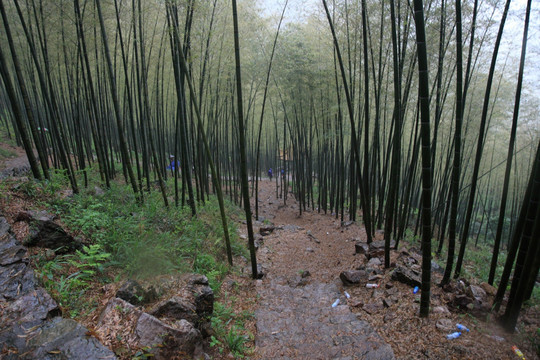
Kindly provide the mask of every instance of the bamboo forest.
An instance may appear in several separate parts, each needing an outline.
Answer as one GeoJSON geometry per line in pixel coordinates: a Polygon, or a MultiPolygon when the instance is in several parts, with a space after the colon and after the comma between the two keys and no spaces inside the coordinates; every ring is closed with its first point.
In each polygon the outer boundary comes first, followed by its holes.
{"type": "Polygon", "coordinates": [[[0,0],[0,359],[540,359],[540,3],[527,0],[0,0]]]}

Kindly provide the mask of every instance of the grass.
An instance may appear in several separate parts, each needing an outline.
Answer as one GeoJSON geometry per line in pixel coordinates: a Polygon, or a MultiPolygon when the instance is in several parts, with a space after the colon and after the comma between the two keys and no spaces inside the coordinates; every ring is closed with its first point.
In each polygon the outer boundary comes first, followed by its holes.
{"type": "Polygon", "coordinates": [[[17,155],[15,151],[7,149],[0,147],[0,160],[2,160],[16,157],[17,155]]]}
{"type": "MultiPolygon", "coordinates": [[[[164,207],[161,195],[157,190],[145,194],[144,204],[138,205],[130,187],[113,181],[110,189],[104,189],[104,195],[96,195],[95,186],[99,186],[99,176],[94,169],[89,169],[90,185],[78,194],[67,197],[60,196],[62,190],[68,189],[69,183],[61,170],[51,172],[51,180],[39,182],[31,180],[18,186],[17,192],[25,198],[58,215],[67,231],[88,245],[84,250],[71,255],[57,256],[52,260],[45,254],[35,255],[36,272],[43,284],[59,303],[63,311],[73,317],[81,316],[95,307],[94,300],[84,295],[92,287],[97,289],[106,283],[123,278],[149,279],[159,275],[192,272],[206,275],[214,292],[219,296],[222,280],[229,271],[225,249],[224,238],[218,203],[214,197],[202,204],[197,205],[197,217],[192,217],[188,207],[164,207]]],[[[247,249],[237,240],[236,219],[230,218],[228,225],[234,255],[247,256],[247,249]]],[[[232,203],[226,202],[227,214],[237,214],[242,213],[232,203]]],[[[235,351],[240,352],[241,343],[233,341],[234,329],[228,337],[235,351]]],[[[10,196],[3,192],[2,198],[10,196]]],[[[167,186],[172,187],[172,178],[167,186]]]]}
{"type": "MultiPolygon", "coordinates": [[[[210,347],[216,347],[221,354],[227,348],[235,358],[244,358],[248,352],[247,343],[253,340],[253,335],[246,330],[245,325],[246,321],[253,318],[253,313],[244,311],[237,313],[232,308],[227,306],[220,302],[216,302],[213,316],[211,320],[213,329],[215,333],[211,338],[210,347]]],[[[234,298],[232,302],[234,305],[234,298]]]]}

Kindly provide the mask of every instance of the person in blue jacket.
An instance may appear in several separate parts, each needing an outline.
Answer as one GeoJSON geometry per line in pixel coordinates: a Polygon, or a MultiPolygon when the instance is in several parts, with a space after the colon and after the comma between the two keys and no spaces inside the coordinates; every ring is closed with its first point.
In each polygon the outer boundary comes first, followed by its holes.
{"type": "Polygon", "coordinates": [[[174,155],[171,155],[169,156],[171,160],[170,166],[169,164],[166,169],[168,170],[175,171],[177,166],[180,170],[180,165],[179,161],[174,159],[174,155]]]}
{"type": "Polygon", "coordinates": [[[272,180],[273,171],[271,167],[268,171],[268,175],[270,180],[272,180]]]}

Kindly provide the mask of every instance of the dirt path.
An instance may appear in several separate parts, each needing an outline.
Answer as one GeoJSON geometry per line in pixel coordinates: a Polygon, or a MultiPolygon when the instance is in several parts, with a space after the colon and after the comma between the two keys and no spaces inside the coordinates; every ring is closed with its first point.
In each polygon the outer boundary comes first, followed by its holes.
{"type": "Polygon", "coordinates": [[[255,316],[257,320],[256,357],[262,359],[392,359],[394,355],[391,349],[367,322],[359,320],[350,310],[338,277],[341,271],[355,266],[354,239],[364,235],[364,231],[354,224],[341,225],[340,221],[331,216],[308,212],[299,217],[299,210],[293,198],[288,200],[289,205],[283,206],[283,200],[276,200],[271,183],[263,180],[260,195],[261,206],[260,213],[276,226],[273,234],[265,237],[258,253],[259,261],[268,274],[256,287],[259,300],[255,316]],[[340,305],[331,306],[338,298],[340,305]]]}
{"type": "MultiPolygon", "coordinates": [[[[251,299],[256,292],[256,300],[236,305],[255,312],[255,347],[252,354],[254,359],[393,359],[456,359],[510,359],[515,357],[511,348],[516,344],[530,359],[535,356],[529,339],[530,330],[511,335],[504,332],[489,314],[480,319],[456,310],[449,311],[449,304],[456,294],[444,292],[439,286],[432,286],[430,317],[419,318],[419,294],[414,294],[411,286],[392,280],[393,267],[388,269],[368,261],[365,256],[355,255],[355,243],[359,240],[365,241],[365,230],[355,224],[343,223],[333,215],[308,211],[299,216],[299,208],[291,194],[285,206],[282,199],[276,199],[274,183],[264,180],[260,183],[260,222],[256,224],[256,232],[269,221],[275,225],[275,231],[262,237],[257,256],[267,275],[253,287],[245,286],[252,293],[245,297],[251,299]],[[381,285],[375,290],[362,286],[343,287],[339,277],[341,272],[362,267],[372,268],[371,282],[381,285]],[[472,330],[455,340],[447,340],[446,335],[454,331],[458,322],[472,330]],[[332,305],[338,298],[341,303],[332,309],[332,305]],[[345,291],[351,296],[348,300],[345,296],[345,291]],[[439,325],[446,324],[448,329],[439,325]]],[[[399,250],[391,252],[391,262],[419,270],[421,257],[413,245],[404,243],[399,250]]],[[[522,315],[528,330],[538,322],[538,311],[532,308],[522,315]]],[[[432,284],[439,283],[442,276],[439,269],[432,272],[432,284]]]]}

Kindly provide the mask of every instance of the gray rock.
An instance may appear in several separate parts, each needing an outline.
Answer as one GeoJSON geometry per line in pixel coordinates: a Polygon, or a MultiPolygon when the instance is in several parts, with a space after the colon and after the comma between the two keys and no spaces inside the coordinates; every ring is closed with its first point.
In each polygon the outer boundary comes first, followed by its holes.
{"type": "Polygon", "coordinates": [[[437,329],[442,332],[448,332],[453,331],[455,330],[455,326],[452,320],[444,318],[440,319],[438,319],[436,325],[437,329]]]}
{"type": "Polygon", "coordinates": [[[156,290],[152,286],[148,289],[144,289],[139,283],[134,280],[129,280],[124,283],[116,293],[116,297],[120,298],[134,305],[140,305],[149,303],[157,299],[157,294],[156,290]]]}
{"type": "Polygon", "coordinates": [[[260,235],[265,236],[267,236],[271,234],[275,229],[274,225],[262,225],[259,229],[259,231],[260,235]]]}
{"type": "Polygon", "coordinates": [[[44,358],[54,351],[55,352],[55,358],[72,359],[117,359],[112,351],[102,345],[97,339],[87,336],[88,329],[71,319],[64,319],[59,317],[48,322],[42,327],[37,335],[29,340],[29,347],[35,349],[29,354],[28,359],[40,359],[44,358]]]}
{"type": "Polygon", "coordinates": [[[88,330],[73,320],[59,318],[60,312],[56,303],[44,289],[36,286],[36,282],[32,270],[27,263],[27,250],[14,239],[10,232],[10,228],[5,219],[0,217],[0,343],[2,347],[1,351],[9,349],[14,351],[1,358],[12,359],[115,359],[114,353],[105,347],[96,339],[86,336],[88,330]]]}
{"type": "Polygon", "coordinates": [[[361,283],[367,281],[367,275],[366,271],[362,270],[347,270],[349,271],[345,271],[340,274],[340,279],[342,280],[343,284],[347,286],[360,284],[361,283]]]}
{"type": "Polygon", "coordinates": [[[357,242],[355,245],[355,253],[364,255],[368,256],[367,255],[369,251],[369,246],[365,243],[361,242],[357,242]]]}
{"type": "MultiPolygon", "coordinates": [[[[379,241],[375,241],[369,244],[369,251],[367,256],[370,259],[374,257],[380,257],[384,256],[385,242],[385,240],[381,240],[379,241]]],[[[390,248],[394,248],[395,246],[395,241],[392,240],[390,243],[390,248]]]]}
{"type": "Polygon", "coordinates": [[[192,285],[209,285],[208,279],[205,275],[199,274],[189,274],[186,280],[187,284],[192,285]]]}
{"type": "Polygon", "coordinates": [[[28,262],[27,256],[27,252],[26,248],[21,245],[12,235],[6,232],[4,236],[5,236],[5,240],[2,242],[0,242],[0,266],[5,266],[13,264],[24,261],[28,262]]]}
{"type": "Polygon", "coordinates": [[[266,277],[267,271],[265,267],[264,267],[259,263],[257,265],[257,279],[262,279],[265,275],[266,277]]]}
{"type": "Polygon", "coordinates": [[[23,220],[28,222],[30,226],[30,233],[28,239],[24,240],[24,245],[29,246],[37,246],[52,249],[61,254],[76,250],[82,249],[82,244],[74,239],[71,235],[67,234],[65,230],[57,224],[53,222],[54,216],[45,212],[20,212],[17,218],[19,221],[23,220]]]}
{"type": "Polygon", "coordinates": [[[398,266],[394,271],[392,275],[392,280],[398,281],[411,286],[413,287],[417,286],[421,286],[421,280],[420,275],[416,273],[411,270],[401,266],[398,266]]]}
{"type": "Polygon", "coordinates": [[[361,308],[369,314],[372,315],[384,309],[384,306],[382,302],[380,301],[376,301],[378,302],[366,304],[361,308]]]}
{"type": "Polygon", "coordinates": [[[320,239],[319,241],[318,238],[314,236],[310,230],[309,229],[306,233],[310,239],[312,239],[315,243],[319,244],[320,243],[320,239]]]}
{"type": "Polygon", "coordinates": [[[432,272],[444,273],[444,269],[440,266],[433,260],[431,262],[431,268],[432,272]]]}
{"type": "Polygon", "coordinates": [[[479,286],[474,285],[470,285],[467,289],[467,294],[475,299],[481,303],[483,303],[486,301],[487,295],[484,289],[479,286]]]}
{"type": "Polygon", "coordinates": [[[373,257],[368,261],[367,266],[370,267],[377,267],[382,265],[382,261],[377,257],[373,257]]]}
{"type": "Polygon", "coordinates": [[[0,299],[14,300],[34,289],[36,286],[36,282],[33,271],[27,264],[20,262],[13,264],[0,267],[0,299]]]}
{"type": "Polygon", "coordinates": [[[43,210],[41,211],[36,211],[30,210],[28,211],[22,211],[18,213],[15,221],[17,222],[21,221],[30,222],[28,223],[41,222],[53,221],[56,219],[56,215],[49,213],[48,212],[43,210]]]}
{"type": "Polygon", "coordinates": [[[466,311],[471,308],[470,307],[470,306],[474,307],[473,303],[474,299],[464,294],[459,294],[461,295],[456,295],[448,304],[449,307],[456,310],[466,311]]]}
{"type": "Polygon", "coordinates": [[[387,323],[392,321],[396,319],[397,317],[396,313],[390,312],[386,314],[385,315],[383,319],[384,323],[387,323]]]}
{"type": "Polygon", "coordinates": [[[9,234],[11,234],[11,228],[9,224],[5,218],[4,217],[0,217],[0,239],[9,234]]]}
{"type": "Polygon", "coordinates": [[[395,297],[391,297],[383,299],[383,305],[388,308],[397,303],[398,303],[398,299],[395,297]]]}
{"type": "Polygon", "coordinates": [[[118,335],[131,344],[134,344],[139,347],[149,347],[149,351],[155,359],[166,359],[177,358],[182,355],[185,358],[192,358],[195,353],[202,347],[202,335],[191,323],[184,319],[172,321],[170,323],[166,323],[149,314],[143,312],[122,299],[115,298],[110,300],[106,307],[101,314],[95,331],[103,338],[116,338],[118,335]]]}
{"type": "Polygon", "coordinates": [[[103,189],[102,189],[98,186],[94,186],[94,189],[93,194],[98,197],[100,197],[104,195],[105,195],[105,193],[103,189]]]}

